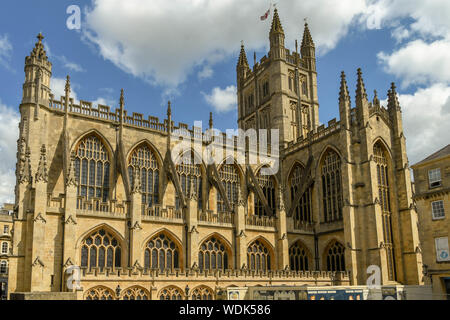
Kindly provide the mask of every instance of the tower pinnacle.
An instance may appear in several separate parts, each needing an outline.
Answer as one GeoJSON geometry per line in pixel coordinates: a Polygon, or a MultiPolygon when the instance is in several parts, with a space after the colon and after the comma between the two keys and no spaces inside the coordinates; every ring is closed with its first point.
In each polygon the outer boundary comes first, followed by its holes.
{"type": "Polygon", "coordinates": [[[282,27],[278,13],[277,8],[274,9],[274,14],[271,27],[271,31],[270,32],[271,34],[276,33],[283,33],[284,35],[284,31],[282,27]]]}

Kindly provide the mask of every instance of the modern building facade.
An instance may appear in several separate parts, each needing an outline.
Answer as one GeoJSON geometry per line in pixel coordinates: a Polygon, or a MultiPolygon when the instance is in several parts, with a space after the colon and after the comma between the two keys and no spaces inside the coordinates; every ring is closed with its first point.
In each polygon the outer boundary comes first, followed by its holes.
{"type": "MultiPolygon", "coordinates": [[[[377,96],[369,103],[361,71],[357,72],[356,105],[352,107],[345,74],[340,79],[339,107],[340,120],[333,119],[323,126],[319,121],[315,46],[307,24],[299,51],[291,52],[284,45],[285,34],[276,10],[270,32],[270,52],[250,69],[243,45],[237,63],[238,111],[238,127],[244,130],[279,129],[279,157],[269,144],[269,151],[279,163],[279,170],[271,176],[262,173],[268,164],[261,161],[251,162],[250,157],[264,145],[260,140],[241,147],[239,138],[223,137],[230,154],[219,148],[217,163],[205,163],[201,156],[210,146],[219,143],[200,129],[173,122],[170,102],[165,120],[126,111],[123,90],[117,109],[71,99],[69,76],[63,97],[55,97],[50,90],[52,66],[45,52],[41,33],[31,54],[26,58],[18,149],[13,251],[10,259],[9,292],[57,292],[70,291],[68,284],[74,265],[81,268],[81,278],[77,292],[80,299],[215,299],[217,293],[230,286],[283,285],[366,285],[368,266],[380,267],[380,284],[421,284],[423,280],[416,211],[413,205],[411,182],[403,132],[401,111],[394,84],[389,91],[387,108],[382,107],[377,96]],[[199,142],[200,147],[174,157],[171,151],[177,143],[174,132],[199,142]]],[[[208,127],[213,128],[212,116],[208,127]]]]}
{"type": "Polygon", "coordinates": [[[433,295],[441,299],[450,299],[450,252],[449,248],[450,228],[450,220],[448,216],[450,212],[450,144],[429,156],[411,167],[414,169],[415,193],[414,197],[419,215],[420,237],[422,245],[422,250],[425,278],[426,284],[432,284],[433,288],[433,295]]]}

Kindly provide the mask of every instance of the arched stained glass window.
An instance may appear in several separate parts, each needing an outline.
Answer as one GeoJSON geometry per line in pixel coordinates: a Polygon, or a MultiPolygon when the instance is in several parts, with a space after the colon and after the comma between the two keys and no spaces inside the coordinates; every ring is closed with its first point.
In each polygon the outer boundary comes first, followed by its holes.
{"type": "Polygon", "coordinates": [[[85,300],[114,300],[115,295],[113,291],[111,289],[101,286],[97,286],[86,291],[85,296],[85,300]]]}
{"type": "Polygon", "coordinates": [[[184,296],[184,295],[181,289],[174,286],[171,286],[164,288],[160,291],[159,296],[159,300],[182,300],[184,296]]]}
{"type": "Polygon", "coordinates": [[[334,242],[330,244],[326,252],[326,267],[327,271],[345,271],[345,247],[340,243],[336,241],[334,241],[334,242]]]}
{"type": "Polygon", "coordinates": [[[290,247],[289,252],[290,265],[290,269],[296,271],[306,271],[310,270],[310,257],[308,249],[299,241],[297,241],[290,247]]]}
{"type": "Polygon", "coordinates": [[[150,300],[150,296],[149,292],[145,289],[139,286],[134,286],[123,290],[122,296],[122,300],[150,300]]]}
{"type": "MultiPolygon", "coordinates": [[[[299,203],[295,204],[295,209],[293,217],[294,219],[294,226],[296,226],[300,223],[312,223],[312,187],[309,187],[300,199],[299,203]]],[[[291,174],[289,182],[290,184],[291,198],[291,202],[295,201],[296,194],[300,187],[304,173],[304,169],[301,165],[297,163],[294,168],[291,174]]]]}
{"type": "Polygon", "coordinates": [[[341,160],[338,154],[334,150],[329,149],[324,156],[324,158],[321,169],[322,179],[322,194],[324,217],[325,222],[330,222],[342,220],[342,209],[343,205],[342,196],[341,173],[341,160]]]}
{"type": "Polygon", "coordinates": [[[113,268],[114,267],[121,267],[121,255],[122,253],[119,241],[110,233],[102,229],[97,230],[84,239],[81,245],[81,266],[90,268],[99,267],[101,270],[105,267],[113,268]]]}
{"type": "Polygon", "coordinates": [[[384,242],[387,254],[388,270],[388,276],[390,281],[396,281],[396,268],[393,242],[392,227],[392,216],[391,207],[388,160],[387,153],[384,147],[379,141],[374,146],[373,153],[374,151],[374,159],[377,169],[377,177],[379,200],[382,210],[383,226],[384,242]]]}
{"type": "Polygon", "coordinates": [[[135,169],[137,169],[141,182],[142,203],[151,206],[159,203],[159,177],[160,171],[158,165],[157,159],[154,153],[147,144],[140,144],[131,154],[128,161],[128,172],[132,188],[134,184],[134,179],[135,169]]]}
{"type": "Polygon", "coordinates": [[[247,263],[249,270],[264,271],[271,270],[271,257],[269,249],[259,240],[255,240],[248,246],[247,253],[247,263]]]}
{"type": "Polygon", "coordinates": [[[209,287],[203,286],[199,286],[192,290],[191,300],[214,300],[214,295],[213,291],[209,287]]]}
{"type": "MultiPolygon", "coordinates": [[[[226,193],[229,203],[233,209],[233,206],[238,204],[238,188],[240,188],[240,179],[237,167],[233,164],[222,164],[218,171],[219,176],[226,193]]],[[[225,204],[220,193],[217,189],[217,212],[226,212],[225,204]]]]}
{"type": "Polygon", "coordinates": [[[262,216],[270,216],[275,214],[276,203],[275,192],[275,178],[270,175],[261,175],[261,169],[258,173],[256,178],[260,187],[261,188],[271,210],[271,213],[267,213],[262,202],[261,202],[256,194],[254,195],[254,199],[255,215],[262,216]]]}
{"type": "MultiPolygon", "coordinates": [[[[191,152],[190,158],[185,156],[181,157],[180,163],[176,165],[176,169],[180,183],[182,191],[185,196],[189,195],[191,186],[191,181],[193,182],[196,192],[198,200],[198,208],[201,209],[203,205],[202,200],[202,172],[200,164],[195,164],[194,158],[194,154],[195,153],[191,152]]],[[[181,209],[180,199],[177,193],[176,198],[176,209],[181,209]]],[[[201,162],[198,159],[197,162],[201,162]]]]}
{"type": "Polygon", "coordinates": [[[228,269],[229,250],[226,246],[218,237],[212,236],[207,240],[203,242],[199,249],[199,267],[202,271],[204,269],[213,270],[224,270],[228,269]]]}
{"type": "Polygon", "coordinates": [[[78,195],[89,199],[94,198],[98,198],[105,202],[109,199],[110,177],[110,162],[107,150],[105,146],[97,135],[91,134],[81,140],[76,148],[75,155],[75,178],[78,184],[78,195]]]}
{"type": "Polygon", "coordinates": [[[145,251],[144,256],[144,263],[146,268],[159,269],[161,272],[167,269],[176,269],[180,267],[179,262],[179,256],[180,250],[173,240],[164,233],[160,233],[148,241],[145,251]]]}

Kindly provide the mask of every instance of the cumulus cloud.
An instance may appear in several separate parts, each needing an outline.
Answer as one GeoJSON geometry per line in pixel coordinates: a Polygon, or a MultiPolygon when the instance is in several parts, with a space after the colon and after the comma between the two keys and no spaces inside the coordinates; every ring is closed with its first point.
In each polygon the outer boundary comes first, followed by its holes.
{"type": "Polygon", "coordinates": [[[5,105],[0,101],[0,121],[2,124],[0,127],[0,151],[2,160],[0,163],[0,204],[6,203],[14,203],[15,170],[16,156],[17,148],[16,146],[19,134],[18,125],[20,117],[17,111],[12,108],[5,105]]]}
{"type": "MultiPolygon", "coordinates": [[[[147,1],[135,0],[122,1],[116,0],[95,0],[90,7],[86,8],[86,21],[83,33],[88,42],[95,45],[102,56],[126,72],[154,84],[175,87],[184,82],[189,74],[198,70],[199,77],[208,76],[211,72],[203,67],[215,63],[238,52],[240,40],[244,40],[248,50],[267,49],[271,19],[261,23],[259,18],[267,9],[267,3],[259,0],[240,1],[236,0],[225,1],[221,0],[176,0],[172,1],[158,0],[147,1]]],[[[277,5],[290,48],[296,38],[301,40],[303,29],[303,18],[308,16],[313,36],[320,52],[325,52],[335,47],[339,39],[346,34],[350,23],[366,9],[365,0],[341,0],[337,6],[335,0],[326,0],[308,1],[284,0],[277,5]]]]}
{"type": "Polygon", "coordinates": [[[428,88],[420,89],[413,94],[409,94],[399,95],[399,99],[403,113],[403,124],[405,135],[407,139],[407,147],[410,163],[414,164],[448,144],[450,140],[450,131],[447,124],[450,123],[450,87],[442,84],[435,84],[428,88]]]}
{"type": "Polygon", "coordinates": [[[237,89],[233,84],[223,89],[216,87],[212,90],[210,94],[202,93],[207,103],[213,107],[218,113],[224,113],[236,109],[237,105],[237,89]]]}
{"type": "Polygon", "coordinates": [[[10,70],[9,63],[11,59],[13,47],[9,40],[7,35],[6,34],[4,35],[0,35],[0,65],[10,70]]]}
{"type": "Polygon", "coordinates": [[[387,54],[383,52],[378,53],[378,58],[385,68],[385,71],[402,79],[402,86],[406,87],[412,84],[426,84],[438,82],[450,83],[450,41],[444,40],[440,40],[428,43],[420,39],[409,42],[408,44],[391,54],[387,54]]]}

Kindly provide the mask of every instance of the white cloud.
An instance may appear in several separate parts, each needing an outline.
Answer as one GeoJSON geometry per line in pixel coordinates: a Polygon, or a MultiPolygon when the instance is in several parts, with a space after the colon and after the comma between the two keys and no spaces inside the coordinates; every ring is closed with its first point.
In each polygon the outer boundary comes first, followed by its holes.
{"type": "Polygon", "coordinates": [[[15,169],[18,136],[19,134],[18,125],[20,118],[19,114],[12,108],[5,106],[0,100],[0,123],[3,123],[0,127],[0,152],[2,161],[0,163],[0,205],[6,202],[10,203],[14,203],[15,172],[14,167],[15,169]]]}
{"type": "Polygon", "coordinates": [[[412,84],[426,84],[438,82],[450,83],[450,41],[444,40],[439,40],[429,43],[419,39],[410,42],[403,47],[389,55],[383,52],[378,53],[378,58],[385,68],[385,71],[402,79],[402,86],[406,87],[412,84]]]}
{"type": "MultiPolygon", "coordinates": [[[[59,101],[61,96],[65,96],[65,89],[66,79],[64,78],[60,78],[52,77],[51,79],[50,88],[52,92],[54,95],[54,99],[59,101]]],[[[77,93],[75,91],[72,86],[70,97],[74,99],[74,101],[78,101],[77,93]]]]}
{"type": "Polygon", "coordinates": [[[205,79],[211,78],[213,74],[213,70],[210,65],[205,65],[202,70],[198,73],[198,78],[202,80],[205,79]]]}
{"type": "Polygon", "coordinates": [[[9,40],[7,35],[5,34],[4,36],[0,35],[0,65],[10,70],[9,63],[11,59],[13,49],[12,45],[9,40]]]}
{"type": "Polygon", "coordinates": [[[78,64],[74,62],[70,61],[64,56],[57,56],[56,58],[60,60],[64,67],[72,71],[79,72],[84,72],[87,70],[85,70],[78,64]]]}
{"type": "Polygon", "coordinates": [[[450,131],[447,124],[450,123],[450,87],[442,84],[436,84],[428,88],[419,90],[413,94],[399,95],[399,99],[403,113],[403,125],[407,142],[407,147],[410,163],[414,164],[448,144],[450,140],[450,131]]]}
{"type": "MultiPolygon", "coordinates": [[[[89,43],[94,43],[102,56],[126,72],[143,79],[153,84],[175,87],[184,82],[187,76],[198,68],[201,74],[210,73],[207,69],[202,73],[205,63],[210,66],[224,58],[236,55],[240,47],[240,40],[244,40],[248,50],[267,49],[271,18],[262,23],[259,18],[267,9],[268,2],[257,0],[240,1],[236,0],[175,0],[171,1],[161,0],[144,1],[140,0],[121,1],[117,0],[95,0],[86,11],[86,23],[83,33],[89,43]]],[[[295,38],[301,40],[303,31],[303,18],[308,17],[313,37],[320,52],[324,52],[335,47],[339,39],[347,33],[348,27],[355,17],[365,11],[365,0],[340,0],[338,6],[334,0],[301,1],[286,0],[278,3],[279,14],[287,37],[287,45],[292,48],[295,38]]]]}
{"type": "Polygon", "coordinates": [[[216,87],[212,90],[210,94],[206,94],[202,92],[203,95],[208,104],[214,107],[215,110],[220,113],[224,113],[236,109],[237,105],[237,89],[233,84],[223,89],[216,87]]]}

